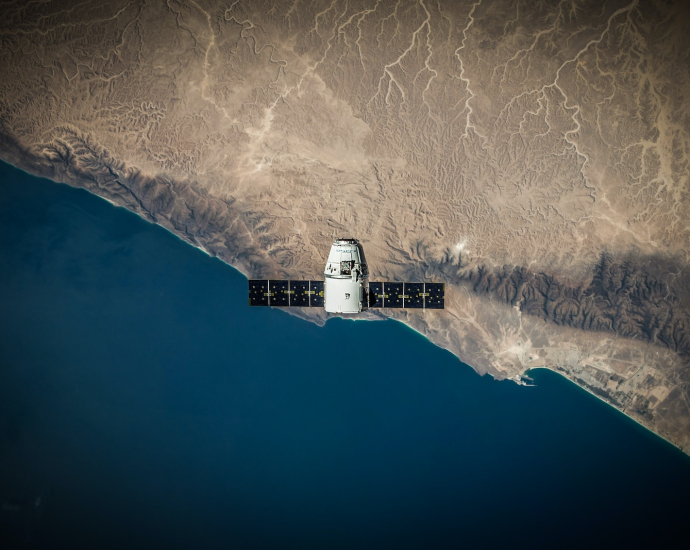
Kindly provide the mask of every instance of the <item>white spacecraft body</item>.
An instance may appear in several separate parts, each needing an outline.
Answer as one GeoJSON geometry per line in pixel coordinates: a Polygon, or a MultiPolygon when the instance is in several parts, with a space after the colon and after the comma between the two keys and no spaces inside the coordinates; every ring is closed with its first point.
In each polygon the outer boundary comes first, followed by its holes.
{"type": "Polygon", "coordinates": [[[324,273],[324,310],[331,313],[355,314],[368,309],[369,297],[369,274],[362,246],[356,239],[343,238],[335,240],[331,247],[324,273]]]}

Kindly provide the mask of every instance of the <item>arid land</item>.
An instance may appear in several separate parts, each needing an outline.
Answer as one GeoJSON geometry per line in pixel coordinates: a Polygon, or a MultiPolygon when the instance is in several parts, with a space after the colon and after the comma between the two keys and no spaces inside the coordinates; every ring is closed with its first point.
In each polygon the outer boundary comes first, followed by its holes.
{"type": "MultiPolygon", "coordinates": [[[[445,311],[385,310],[385,314],[403,321],[483,374],[516,380],[533,366],[556,370],[687,451],[690,445],[690,8],[687,2],[619,1],[528,1],[335,0],[331,2],[87,1],[15,2],[0,5],[0,157],[28,171],[84,188],[161,225],[252,277],[320,278],[333,237],[354,235],[364,243],[373,280],[446,281],[445,311]]],[[[323,323],[325,313],[301,310],[292,312],[323,323]]]]}

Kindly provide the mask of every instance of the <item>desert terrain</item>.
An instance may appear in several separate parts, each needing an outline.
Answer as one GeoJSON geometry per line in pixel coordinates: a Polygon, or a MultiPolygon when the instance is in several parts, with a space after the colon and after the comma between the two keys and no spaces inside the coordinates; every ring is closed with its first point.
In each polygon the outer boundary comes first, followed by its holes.
{"type": "MultiPolygon", "coordinates": [[[[529,368],[554,369],[687,451],[690,447],[690,6],[684,1],[494,1],[418,0],[248,1],[13,1],[0,5],[0,157],[30,172],[84,188],[153,221],[254,278],[320,278],[333,237],[355,236],[364,244],[373,280],[446,281],[445,311],[383,310],[385,314],[408,324],[482,373],[519,382],[529,368]]],[[[322,324],[326,314],[302,309],[296,313],[322,324]]]]}

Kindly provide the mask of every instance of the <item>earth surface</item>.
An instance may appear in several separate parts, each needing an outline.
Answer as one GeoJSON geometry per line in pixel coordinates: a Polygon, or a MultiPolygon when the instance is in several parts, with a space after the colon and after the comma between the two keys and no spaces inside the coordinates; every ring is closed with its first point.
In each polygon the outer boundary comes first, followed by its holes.
{"type": "MultiPolygon", "coordinates": [[[[151,3],[116,0],[109,2],[4,2],[0,8],[0,157],[28,171],[78,186],[136,212],[255,278],[320,279],[333,237],[354,236],[364,244],[373,280],[445,281],[446,310],[367,312],[366,318],[392,317],[406,323],[483,374],[520,381],[527,370],[540,367],[556,370],[682,448],[690,446],[690,110],[690,7],[686,2],[416,1],[217,2],[172,0],[151,3]]],[[[323,324],[325,312],[290,310],[323,324]]]]}

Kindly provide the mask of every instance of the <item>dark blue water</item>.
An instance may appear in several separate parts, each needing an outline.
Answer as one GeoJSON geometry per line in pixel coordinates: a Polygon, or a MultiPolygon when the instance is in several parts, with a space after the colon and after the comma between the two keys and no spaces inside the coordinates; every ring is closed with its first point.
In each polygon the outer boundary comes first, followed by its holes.
{"type": "Polygon", "coordinates": [[[323,329],[276,310],[248,307],[246,279],[228,266],[197,251],[165,231],[80,190],[32,177],[4,164],[0,166],[0,495],[0,546],[36,548],[291,548],[590,547],[683,546],[688,540],[690,460],[668,444],[552,372],[535,371],[536,388],[484,378],[403,325],[393,322],[356,322],[332,319],[323,329]]]}

